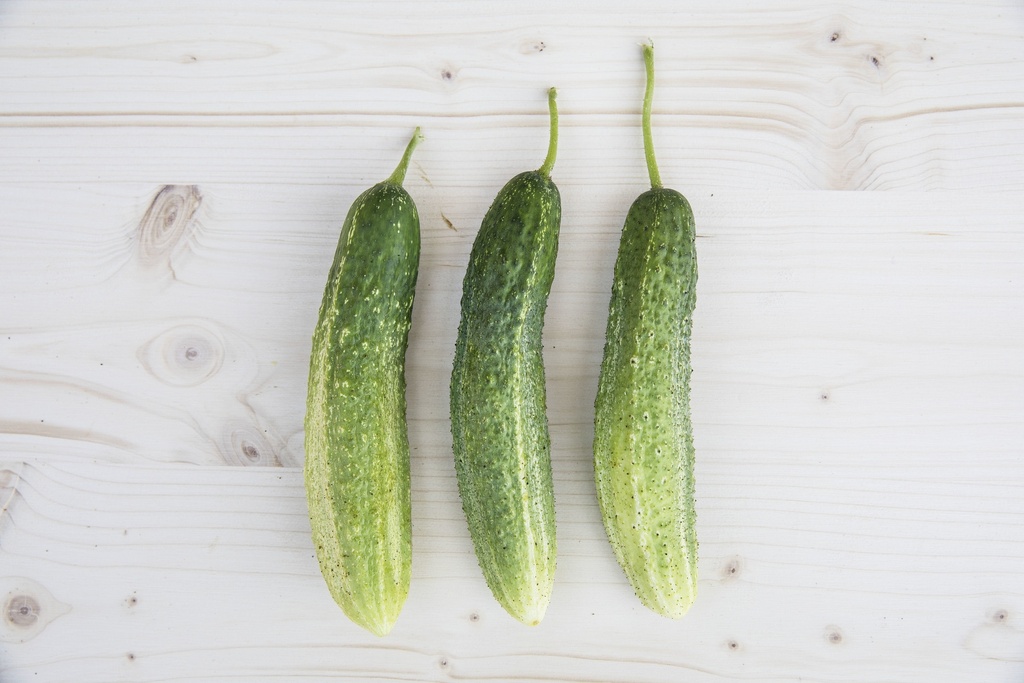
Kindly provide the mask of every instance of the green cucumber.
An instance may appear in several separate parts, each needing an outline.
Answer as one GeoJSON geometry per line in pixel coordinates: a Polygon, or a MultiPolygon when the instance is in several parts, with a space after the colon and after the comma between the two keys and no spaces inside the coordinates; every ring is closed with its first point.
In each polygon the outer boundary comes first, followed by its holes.
{"type": "Polygon", "coordinates": [[[597,494],[605,529],[616,557],[642,604],[669,618],[683,617],[695,598],[697,582],[697,547],[694,493],[694,447],[690,407],[690,347],[697,278],[694,220],[690,204],[679,192],[662,186],[654,154],[650,120],[654,81],[653,45],[643,46],[647,81],[642,116],[645,154],[652,188],[639,196],[629,209],[623,228],[615,267],[604,351],[595,404],[594,464],[597,494]]]}
{"type": "Polygon", "coordinates": [[[531,626],[541,622],[552,593],[556,556],[554,502],[541,339],[544,314],[554,274],[561,214],[560,193],[550,177],[557,150],[557,113],[554,87],[549,91],[550,137],[547,157],[540,169],[515,175],[500,191],[485,216],[475,239],[463,285],[462,310],[450,385],[451,423],[456,471],[461,500],[481,570],[496,600],[515,618],[531,626]]]}
{"type": "Polygon", "coordinates": [[[389,633],[408,595],[411,571],[411,518],[409,448],[407,429],[404,367],[420,253],[419,216],[413,200],[402,186],[411,155],[421,138],[418,127],[393,175],[362,193],[353,203],[344,222],[326,286],[312,343],[305,428],[305,484],[313,539],[320,568],[332,596],[351,620],[379,637],[389,633]]]}

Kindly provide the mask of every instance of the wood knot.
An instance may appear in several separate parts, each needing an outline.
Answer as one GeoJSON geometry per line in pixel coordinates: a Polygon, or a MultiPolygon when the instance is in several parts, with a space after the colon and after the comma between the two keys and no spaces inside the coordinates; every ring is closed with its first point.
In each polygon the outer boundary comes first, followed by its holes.
{"type": "Polygon", "coordinates": [[[24,629],[32,628],[40,618],[41,609],[40,605],[34,597],[24,594],[19,594],[10,597],[5,606],[5,618],[7,622],[13,626],[24,629]]]}
{"type": "Polygon", "coordinates": [[[729,559],[723,567],[721,574],[723,579],[728,580],[736,579],[739,575],[741,571],[742,565],[741,559],[737,556],[729,559]]]}
{"type": "Polygon", "coordinates": [[[138,255],[141,262],[148,266],[168,262],[178,246],[186,241],[191,231],[193,219],[201,204],[203,198],[196,185],[164,185],[154,198],[137,227],[138,255]]]}
{"type": "Polygon", "coordinates": [[[248,425],[231,431],[224,443],[225,459],[229,465],[268,467],[275,467],[283,465],[275,449],[259,430],[253,426],[248,425]]]}
{"type": "Polygon", "coordinates": [[[145,344],[139,349],[137,356],[148,372],[165,384],[177,387],[195,386],[208,380],[219,372],[224,362],[225,348],[222,340],[215,330],[197,324],[185,324],[167,330],[145,344]]]}

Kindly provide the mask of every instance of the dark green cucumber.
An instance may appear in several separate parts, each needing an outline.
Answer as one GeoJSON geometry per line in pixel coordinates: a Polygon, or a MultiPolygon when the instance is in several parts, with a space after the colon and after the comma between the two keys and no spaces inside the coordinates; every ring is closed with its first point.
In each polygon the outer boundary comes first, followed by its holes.
{"type": "Polygon", "coordinates": [[[404,367],[420,252],[419,218],[416,206],[402,185],[413,149],[421,138],[417,128],[393,176],[363,192],[351,206],[342,228],[313,337],[305,425],[305,482],[313,538],[322,573],[334,599],[353,622],[382,637],[392,629],[408,594],[411,565],[411,505],[404,367]]]}
{"type": "Polygon", "coordinates": [[[540,169],[516,175],[502,188],[485,216],[473,246],[463,288],[462,311],[451,380],[451,422],[456,470],[461,499],[481,570],[495,598],[512,616],[531,626],[540,622],[550,601],[556,557],[554,502],[541,339],[544,314],[554,274],[561,214],[559,191],[550,178],[557,148],[557,116],[554,88],[549,91],[550,137],[548,156],[540,169]]]}
{"type": "Polygon", "coordinates": [[[614,274],[605,345],[596,400],[594,449],[596,487],[605,529],[616,556],[642,604],[665,616],[677,619],[685,614],[695,598],[697,582],[697,546],[694,495],[694,447],[690,409],[690,344],[697,278],[697,266],[693,212],[687,200],[677,191],[662,187],[654,155],[650,119],[654,79],[653,46],[645,45],[644,52],[647,80],[643,112],[644,144],[652,188],[639,196],[629,209],[622,232],[614,274]]]}

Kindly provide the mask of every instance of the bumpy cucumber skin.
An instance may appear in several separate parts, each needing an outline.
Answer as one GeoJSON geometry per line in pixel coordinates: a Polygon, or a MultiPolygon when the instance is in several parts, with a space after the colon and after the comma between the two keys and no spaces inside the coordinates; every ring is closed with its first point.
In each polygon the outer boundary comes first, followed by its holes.
{"type": "Polygon", "coordinates": [[[325,291],[313,338],[305,429],[305,481],[313,538],[321,570],[332,595],[350,619],[379,637],[391,631],[408,594],[411,571],[411,504],[404,365],[420,254],[419,216],[414,202],[400,184],[382,181],[356,198],[344,223],[325,291]]]}
{"type": "Polygon", "coordinates": [[[688,611],[696,595],[697,567],[694,491],[694,448],[690,409],[690,342],[696,295],[697,267],[693,213],[688,202],[678,191],[657,187],[642,194],[630,207],[622,233],[615,267],[604,354],[595,406],[595,477],[599,503],[606,531],[616,556],[642,604],[665,616],[678,619],[688,611]]]}
{"type": "Polygon", "coordinates": [[[514,177],[500,191],[486,215],[473,247],[463,287],[462,310],[451,383],[451,420],[456,471],[461,499],[480,566],[493,595],[509,614],[530,626],[541,622],[552,592],[556,555],[554,499],[541,338],[544,314],[554,275],[561,212],[559,191],[547,176],[533,170],[514,177]]]}

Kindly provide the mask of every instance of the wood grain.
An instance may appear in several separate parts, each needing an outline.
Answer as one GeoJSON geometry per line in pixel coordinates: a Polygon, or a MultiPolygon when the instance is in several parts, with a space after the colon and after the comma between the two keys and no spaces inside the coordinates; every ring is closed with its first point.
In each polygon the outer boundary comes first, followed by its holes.
{"type": "Polygon", "coordinates": [[[864,1],[812,6],[790,0],[669,3],[288,2],[45,2],[0,4],[0,681],[209,681],[818,681],[824,683],[1007,683],[1024,678],[1024,277],[1024,61],[1024,8],[1013,2],[864,1]],[[413,450],[414,579],[409,601],[391,637],[377,640],[347,622],[328,596],[313,556],[301,482],[302,427],[310,337],[340,223],[356,194],[388,175],[414,125],[426,132],[406,182],[423,218],[422,258],[408,361],[409,434],[413,450]],[[456,493],[446,395],[465,266],[479,222],[498,188],[516,172],[539,166],[547,140],[546,89],[559,86],[561,145],[554,175],[564,200],[561,248],[544,332],[560,551],[554,598],[544,624],[527,630],[497,608],[480,577],[456,493]],[[592,409],[619,230],[630,202],[647,187],[638,125],[643,70],[636,43],[653,37],[659,54],[654,131],[664,180],[688,196],[696,213],[700,274],[693,349],[700,555],[700,594],[689,617],[673,623],[645,611],[633,597],[604,537],[594,495],[591,465],[592,409]]]}
{"type": "MultiPolygon", "coordinates": [[[[17,665],[4,670],[13,679],[135,680],[307,679],[625,681],[746,679],[765,680],[1001,680],[1020,665],[1018,616],[1024,595],[1005,587],[1024,571],[1024,554],[1006,549],[1018,537],[1024,509],[1013,485],[978,474],[969,488],[940,482],[932,467],[886,475],[854,466],[824,470],[801,462],[747,463],[747,476],[736,477],[734,464],[707,457],[701,463],[702,595],[689,619],[671,623],[636,606],[601,533],[585,463],[558,460],[563,538],[555,596],[545,622],[536,629],[520,628],[495,605],[480,576],[466,535],[449,465],[433,457],[414,457],[415,552],[413,585],[405,612],[387,642],[376,639],[343,620],[321,583],[310,543],[300,472],[295,469],[101,466],[77,463],[21,465],[2,531],[6,575],[32,575],[38,585],[26,595],[40,603],[37,619],[48,623],[18,649],[17,665]],[[68,607],[53,617],[45,610],[58,601],[68,607]],[[923,510],[914,498],[943,504],[923,510]],[[830,477],[844,475],[840,487],[830,477]]],[[[6,622],[5,641],[18,632],[6,622]]]]}
{"type": "MultiPolygon", "coordinates": [[[[707,160],[729,174],[762,168],[809,189],[1014,189],[1022,178],[1024,63],[1014,58],[1024,27],[1024,10],[1014,2],[969,3],[858,2],[842,7],[809,9],[802,3],[778,1],[752,12],[747,2],[696,3],[686,12],[670,4],[650,3],[640,20],[631,8],[607,2],[589,4],[585,23],[557,4],[530,2],[515,12],[469,10],[476,3],[288,3],[250,3],[242,13],[230,1],[169,9],[143,5],[126,15],[120,3],[88,0],[46,13],[46,3],[8,3],[2,16],[5,41],[0,47],[0,126],[39,127],[47,137],[57,128],[100,126],[123,138],[122,126],[303,127],[349,128],[357,135],[401,117],[406,128],[422,124],[429,138],[443,142],[447,160],[462,159],[434,130],[490,131],[545,125],[541,90],[557,84],[565,125],[612,126],[631,143],[642,73],[635,59],[636,43],[649,37],[658,43],[660,83],[655,115],[664,159],[707,160]]],[[[616,159],[603,156],[599,166],[619,170],[616,159]]],[[[605,131],[593,130],[588,138],[605,142],[605,131]]]]}

